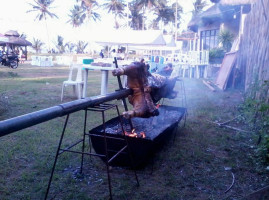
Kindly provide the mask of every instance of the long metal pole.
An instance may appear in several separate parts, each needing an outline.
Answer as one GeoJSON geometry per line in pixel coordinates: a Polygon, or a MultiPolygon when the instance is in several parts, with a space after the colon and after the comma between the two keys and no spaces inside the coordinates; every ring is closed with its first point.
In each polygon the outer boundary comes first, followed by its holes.
{"type": "Polygon", "coordinates": [[[32,126],[55,118],[64,116],[68,114],[76,112],[82,110],[84,110],[89,107],[113,100],[119,99],[123,99],[127,97],[132,94],[132,89],[125,89],[104,95],[101,95],[73,101],[62,104],[45,109],[30,113],[2,121],[0,121],[0,137],[32,126]]]}

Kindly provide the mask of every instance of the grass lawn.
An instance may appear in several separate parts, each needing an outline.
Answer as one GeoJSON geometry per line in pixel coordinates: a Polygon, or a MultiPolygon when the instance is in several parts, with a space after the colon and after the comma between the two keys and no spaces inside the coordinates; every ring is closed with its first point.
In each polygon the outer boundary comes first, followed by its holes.
{"type": "MultiPolygon", "coordinates": [[[[175,142],[171,141],[154,156],[153,173],[150,165],[138,171],[138,177],[140,181],[140,187],[136,187],[133,171],[117,168],[111,168],[112,186],[112,191],[114,199],[172,200],[177,199],[189,200],[198,199],[239,199],[252,192],[269,184],[268,173],[263,165],[257,160],[256,153],[257,136],[253,133],[240,132],[219,127],[210,121],[223,122],[232,119],[238,115],[238,105],[243,101],[242,94],[239,90],[233,90],[212,92],[198,79],[184,79],[186,91],[188,115],[185,128],[178,129],[175,142]],[[233,180],[232,173],[235,177],[233,186],[229,191],[225,192],[230,186],[233,180]]],[[[61,117],[11,134],[0,138],[0,200],[31,199],[44,199],[46,189],[65,118],[61,117]]],[[[31,66],[27,64],[21,64],[16,70],[0,66],[0,120],[3,120],[57,105],[61,104],[60,99],[62,82],[67,79],[69,66],[39,67],[31,66]]],[[[80,176],[77,172],[80,165],[80,156],[66,153],[59,157],[49,195],[49,199],[109,199],[105,164],[98,158],[90,158],[86,156],[84,174],[80,176]]],[[[82,137],[84,111],[80,111],[70,115],[70,120],[64,140],[64,147],[82,137]]],[[[101,73],[97,71],[90,71],[88,83],[88,96],[94,96],[100,94],[101,73]]],[[[102,122],[98,114],[91,113],[87,125],[88,129],[94,128],[102,122]]],[[[238,119],[230,125],[241,129],[248,130],[247,124],[242,120],[238,119]]],[[[116,79],[110,75],[108,92],[112,92],[118,88],[116,79]]],[[[71,87],[65,90],[64,102],[75,100],[71,87]]],[[[165,105],[182,106],[178,98],[173,100],[165,100],[165,105]]],[[[123,109],[120,101],[112,101],[117,104],[123,109]]],[[[115,117],[114,113],[110,112],[108,117],[115,117]]]]}

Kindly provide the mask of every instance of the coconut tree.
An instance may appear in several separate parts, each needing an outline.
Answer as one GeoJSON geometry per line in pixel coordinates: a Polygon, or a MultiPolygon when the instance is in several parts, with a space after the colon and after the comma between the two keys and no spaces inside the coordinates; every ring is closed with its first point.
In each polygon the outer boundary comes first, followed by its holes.
{"type": "Polygon", "coordinates": [[[41,48],[44,44],[41,40],[33,38],[32,47],[36,52],[36,54],[40,53],[41,52],[41,48]]]}
{"type": "Polygon", "coordinates": [[[109,2],[103,4],[104,8],[109,11],[107,12],[110,13],[114,14],[115,26],[116,30],[117,29],[119,28],[119,24],[117,20],[117,18],[123,18],[125,17],[124,12],[124,10],[126,6],[126,4],[124,4],[122,0],[109,0],[109,2]]]}
{"type": "Polygon", "coordinates": [[[81,53],[86,53],[84,51],[86,48],[88,44],[87,42],[82,41],[78,41],[76,45],[77,48],[76,51],[78,54],[81,53]]]}
{"type": "Polygon", "coordinates": [[[95,11],[95,8],[99,8],[97,7],[99,6],[97,1],[93,0],[77,0],[77,2],[81,2],[81,8],[82,8],[87,12],[83,14],[83,17],[86,17],[87,15],[88,21],[89,23],[91,20],[96,21],[101,19],[100,14],[95,11]]]}
{"type": "Polygon", "coordinates": [[[74,43],[69,42],[64,45],[67,50],[69,53],[73,52],[73,51],[76,46],[74,43]]]}
{"type": "Polygon", "coordinates": [[[130,27],[135,30],[140,30],[142,29],[143,21],[143,15],[140,13],[138,12],[140,11],[136,4],[135,3],[131,3],[130,2],[129,7],[131,14],[131,18],[130,27]]]}
{"type": "Polygon", "coordinates": [[[83,23],[86,16],[84,12],[84,9],[81,7],[77,5],[74,5],[74,8],[69,11],[71,12],[68,16],[71,18],[66,22],[69,23],[74,27],[78,27],[83,23]]]}
{"type": "Polygon", "coordinates": [[[192,12],[192,15],[193,17],[201,13],[202,12],[204,7],[208,5],[207,4],[206,0],[197,0],[193,3],[194,9],[192,12]]]}
{"type": "Polygon", "coordinates": [[[32,6],[32,10],[28,10],[27,13],[32,12],[37,12],[38,14],[36,16],[35,20],[39,19],[37,20],[41,21],[44,20],[45,22],[46,28],[48,39],[48,45],[50,50],[50,45],[49,34],[47,24],[47,19],[48,17],[53,18],[58,18],[57,15],[51,12],[50,13],[51,6],[54,1],[55,0],[34,0],[34,4],[30,3],[28,3],[32,6]]]}
{"type": "Polygon", "coordinates": [[[164,6],[163,7],[159,7],[155,9],[154,14],[157,15],[157,18],[155,19],[157,23],[158,23],[162,22],[161,23],[160,29],[163,30],[165,25],[167,25],[171,22],[175,22],[175,20],[174,11],[172,7],[164,6]]]}
{"type": "Polygon", "coordinates": [[[60,53],[64,53],[65,52],[65,48],[64,43],[63,44],[64,38],[62,36],[58,35],[57,38],[57,43],[56,47],[60,53]]]}
{"type": "Polygon", "coordinates": [[[145,29],[145,20],[146,16],[145,15],[147,10],[152,10],[154,8],[162,7],[162,5],[166,5],[166,0],[137,0],[136,3],[137,6],[139,10],[141,10],[143,14],[143,22],[142,29],[145,29]]]}

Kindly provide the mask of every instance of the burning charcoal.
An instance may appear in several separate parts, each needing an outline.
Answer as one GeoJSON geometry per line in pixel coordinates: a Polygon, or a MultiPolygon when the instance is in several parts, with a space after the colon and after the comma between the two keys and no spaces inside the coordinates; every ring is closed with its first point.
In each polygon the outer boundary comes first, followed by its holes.
{"type": "MultiPolygon", "coordinates": [[[[108,153],[109,159],[113,157],[119,151],[125,147],[126,142],[122,140],[122,135],[125,135],[129,146],[129,150],[127,148],[121,153],[111,162],[111,166],[126,166],[130,167],[134,162],[135,166],[142,165],[147,162],[152,154],[172,136],[173,136],[175,128],[177,127],[180,120],[183,119],[184,113],[187,111],[183,108],[163,105],[159,108],[160,115],[155,117],[149,118],[134,117],[132,121],[134,129],[132,130],[124,128],[124,132],[116,133],[117,132],[111,133],[106,132],[108,153]],[[132,162],[128,154],[130,149],[133,161],[132,162]],[[153,128],[151,124],[155,124],[153,128]]],[[[104,143],[104,138],[99,136],[104,135],[103,129],[103,125],[101,125],[91,130],[90,131],[91,143],[96,153],[101,154],[105,154],[104,143]]],[[[105,125],[108,129],[117,130],[118,128],[119,120],[118,116],[106,122],[105,125]]],[[[122,118],[122,122],[125,128],[129,124],[129,120],[122,118]]],[[[102,157],[102,161],[106,162],[106,158],[102,157]]]]}

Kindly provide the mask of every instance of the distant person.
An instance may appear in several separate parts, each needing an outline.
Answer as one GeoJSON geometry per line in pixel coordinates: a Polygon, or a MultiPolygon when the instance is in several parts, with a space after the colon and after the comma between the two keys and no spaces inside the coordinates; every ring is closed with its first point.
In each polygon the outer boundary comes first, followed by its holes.
{"type": "Polygon", "coordinates": [[[23,51],[21,51],[23,50],[19,51],[19,57],[20,63],[24,63],[25,57],[23,51]]]}
{"type": "Polygon", "coordinates": [[[116,57],[117,59],[117,54],[115,49],[113,49],[111,53],[112,58],[114,59],[116,57]]]}
{"type": "Polygon", "coordinates": [[[100,53],[101,54],[99,54],[101,58],[104,58],[104,53],[103,55],[102,49],[100,53]]]}

